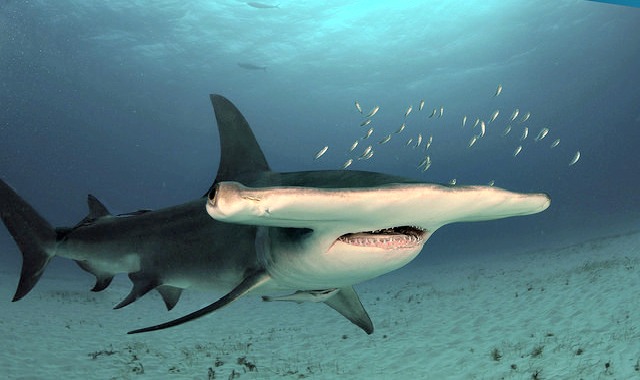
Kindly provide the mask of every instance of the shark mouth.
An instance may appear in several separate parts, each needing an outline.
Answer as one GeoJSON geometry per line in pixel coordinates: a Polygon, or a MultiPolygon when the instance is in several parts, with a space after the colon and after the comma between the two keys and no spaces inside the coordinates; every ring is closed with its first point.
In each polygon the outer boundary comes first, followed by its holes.
{"type": "Polygon", "coordinates": [[[344,234],[337,239],[337,240],[353,246],[379,248],[387,250],[410,248],[414,248],[422,245],[427,237],[427,230],[416,226],[400,226],[378,230],[344,234]]]}

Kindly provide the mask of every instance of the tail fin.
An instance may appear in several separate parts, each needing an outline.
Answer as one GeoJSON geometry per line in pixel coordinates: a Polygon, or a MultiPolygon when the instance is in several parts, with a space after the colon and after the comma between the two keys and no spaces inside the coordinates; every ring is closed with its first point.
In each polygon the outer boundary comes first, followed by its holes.
{"type": "Polygon", "coordinates": [[[56,240],[56,233],[49,223],[45,220],[24,200],[8,185],[0,179],[0,217],[13,237],[23,256],[23,263],[19,283],[13,299],[14,302],[19,300],[24,296],[35,286],[53,255],[46,250],[52,248],[56,240]]]}

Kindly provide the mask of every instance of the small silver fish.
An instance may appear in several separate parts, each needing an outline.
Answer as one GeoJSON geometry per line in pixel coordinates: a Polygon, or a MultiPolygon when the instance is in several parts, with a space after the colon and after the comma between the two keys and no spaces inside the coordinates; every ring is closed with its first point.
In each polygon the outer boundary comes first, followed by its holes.
{"type": "Polygon", "coordinates": [[[388,143],[391,139],[391,134],[388,134],[388,135],[377,143],[381,144],[385,144],[388,143]]]}
{"type": "Polygon", "coordinates": [[[406,125],[404,122],[395,133],[400,133],[405,129],[406,125]]]}
{"type": "Polygon", "coordinates": [[[574,156],[569,163],[569,166],[571,166],[577,163],[581,156],[581,155],[580,151],[577,151],[574,156]]]}
{"type": "Polygon", "coordinates": [[[352,151],[358,146],[359,140],[355,140],[355,141],[352,145],[349,151],[351,152],[352,151]]]}
{"type": "Polygon", "coordinates": [[[489,122],[490,123],[492,123],[498,116],[500,112],[498,111],[500,110],[495,110],[491,115],[489,122]]]}
{"type": "Polygon", "coordinates": [[[463,115],[462,123],[462,127],[465,127],[467,119],[467,118],[466,114],[464,117],[463,115]]]}
{"type": "Polygon", "coordinates": [[[416,148],[421,145],[422,141],[423,138],[421,133],[419,133],[418,136],[417,141],[415,147],[416,148]]]}
{"type": "Polygon", "coordinates": [[[365,126],[369,125],[372,121],[371,119],[367,119],[363,121],[360,125],[361,126],[365,126]]]}
{"type": "Polygon", "coordinates": [[[375,151],[371,151],[361,159],[366,160],[367,160],[371,158],[373,156],[374,152],[375,151]]]}
{"type": "Polygon", "coordinates": [[[494,186],[495,182],[495,180],[490,180],[487,185],[491,187],[494,186]]]}
{"type": "Polygon", "coordinates": [[[321,156],[325,154],[329,147],[328,146],[324,146],[323,148],[316,153],[314,159],[316,160],[320,158],[321,156]]]}
{"type": "Polygon", "coordinates": [[[431,159],[430,156],[427,155],[420,163],[417,167],[418,169],[425,165],[429,164],[431,163],[431,159]]]}
{"type": "Polygon", "coordinates": [[[485,134],[486,130],[486,125],[484,121],[481,121],[480,124],[481,131],[480,138],[483,138],[485,134]]]}
{"type": "Polygon", "coordinates": [[[411,138],[407,140],[406,145],[407,146],[408,146],[413,142],[413,138],[411,138]]]}
{"type": "Polygon", "coordinates": [[[513,112],[510,118],[511,123],[512,122],[516,119],[519,114],[519,110],[517,107],[513,112]]]}
{"type": "Polygon", "coordinates": [[[425,103],[425,100],[424,99],[420,101],[419,106],[419,111],[422,111],[424,107],[425,103]]]}
{"type": "Polygon", "coordinates": [[[404,116],[405,118],[411,113],[412,109],[412,105],[409,105],[405,112],[404,116]]]}
{"type": "Polygon", "coordinates": [[[503,137],[509,134],[512,128],[509,124],[504,130],[502,134],[503,137]]]}
{"type": "Polygon", "coordinates": [[[515,157],[522,151],[522,147],[521,145],[517,147],[514,152],[513,155],[515,157]]]}
{"type": "Polygon", "coordinates": [[[433,136],[431,135],[427,141],[425,145],[425,151],[428,150],[431,145],[433,140],[433,136]]]}
{"type": "Polygon", "coordinates": [[[537,142],[543,140],[546,136],[548,134],[549,130],[548,128],[542,128],[539,132],[538,134],[534,140],[535,141],[537,142]]]}
{"type": "Polygon", "coordinates": [[[499,114],[500,116],[500,110],[496,110],[491,114],[491,118],[489,118],[489,123],[493,123],[498,117],[499,114]]]}
{"type": "Polygon", "coordinates": [[[494,97],[496,97],[501,94],[503,88],[501,84],[500,83],[497,87],[496,91],[494,95],[494,97]]]}
{"type": "Polygon", "coordinates": [[[348,167],[353,163],[353,159],[349,159],[342,165],[342,169],[346,169],[348,167]]]}
{"type": "Polygon", "coordinates": [[[478,138],[478,135],[474,135],[469,142],[468,147],[471,148],[476,142],[478,138]]]}
{"type": "Polygon", "coordinates": [[[480,120],[481,119],[477,118],[476,119],[472,128],[472,129],[474,128],[479,124],[480,120]]]}
{"type": "Polygon", "coordinates": [[[437,111],[438,112],[436,108],[435,107],[432,111],[431,115],[428,117],[431,118],[436,115],[437,111]]]}
{"type": "Polygon", "coordinates": [[[441,106],[439,112],[439,116],[437,117],[441,118],[443,116],[444,108],[445,107],[441,106]]]}
{"type": "Polygon", "coordinates": [[[366,133],[364,137],[363,136],[362,140],[368,139],[371,135],[373,132],[373,128],[369,128],[369,129],[366,133]]]}
{"type": "Polygon", "coordinates": [[[380,107],[378,106],[376,106],[364,117],[369,118],[370,118],[374,116],[378,111],[380,107]]]}
{"type": "Polygon", "coordinates": [[[558,146],[560,142],[560,139],[556,139],[550,146],[550,148],[554,148],[558,146]]]}
{"type": "Polygon", "coordinates": [[[363,112],[361,106],[357,100],[355,102],[355,106],[359,113],[362,114],[363,112]]]}
{"type": "Polygon", "coordinates": [[[525,127],[521,136],[520,141],[524,141],[528,136],[528,127],[525,127]]]}
{"type": "Polygon", "coordinates": [[[362,159],[369,154],[372,150],[372,146],[370,144],[363,152],[361,156],[360,155],[359,159],[362,159]]]}
{"type": "Polygon", "coordinates": [[[527,112],[523,117],[520,122],[523,123],[525,122],[530,118],[531,114],[530,112],[527,112]]]}

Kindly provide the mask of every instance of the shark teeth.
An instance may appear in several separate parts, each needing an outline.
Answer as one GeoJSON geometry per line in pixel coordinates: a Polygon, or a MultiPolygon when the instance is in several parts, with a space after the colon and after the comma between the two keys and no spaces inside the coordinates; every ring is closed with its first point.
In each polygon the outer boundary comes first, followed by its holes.
{"type": "Polygon", "coordinates": [[[353,246],[379,248],[386,249],[412,248],[422,244],[426,235],[426,230],[416,226],[401,226],[397,227],[362,232],[345,234],[339,237],[338,240],[353,246]]]}

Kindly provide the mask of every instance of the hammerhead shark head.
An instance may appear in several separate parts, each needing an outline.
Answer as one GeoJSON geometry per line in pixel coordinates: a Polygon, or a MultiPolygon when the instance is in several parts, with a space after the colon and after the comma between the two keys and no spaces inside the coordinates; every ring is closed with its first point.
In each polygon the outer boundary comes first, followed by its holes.
{"type": "Polygon", "coordinates": [[[54,228],[9,186],[0,179],[0,216],[23,254],[22,270],[13,301],[19,300],[33,289],[53,256],[69,258],[97,278],[93,291],[105,290],[117,273],[127,273],[133,284],[132,290],[115,308],[125,307],[155,288],[170,311],[176,304],[184,288],[226,292],[224,296],[204,308],[168,322],[128,332],[139,333],[172,327],[211,313],[247,294],[262,295],[265,301],[322,302],[334,309],[369,334],[373,332],[373,324],[352,286],[402,267],[416,257],[429,237],[441,226],[452,222],[480,221],[541,212],[549,206],[550,198],[545,194],[521,194],[490,186],[452,186],[424,183],[412,179],[372,172],[347,170],[312,171],[277,173],[271,170],[245,118],[230,101],[220,95],[210,95],[220,135],[221,159],[214,183],[204,196],[188,203],[153,211],[145,210],[113,216],[92,194],[88,196],[89,214],[74,227],[54,228]]]}

